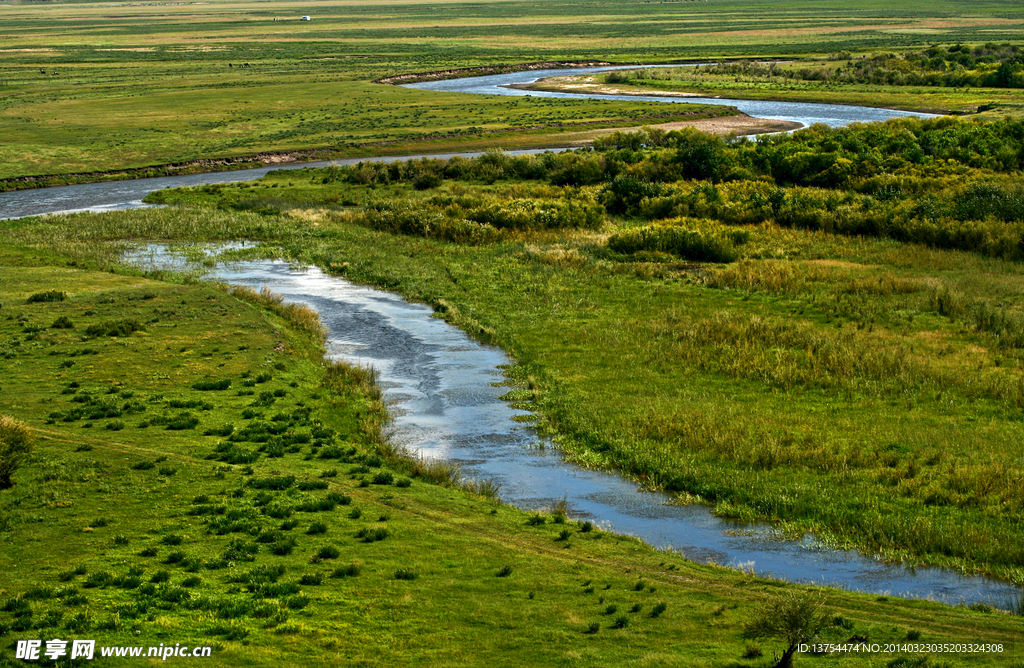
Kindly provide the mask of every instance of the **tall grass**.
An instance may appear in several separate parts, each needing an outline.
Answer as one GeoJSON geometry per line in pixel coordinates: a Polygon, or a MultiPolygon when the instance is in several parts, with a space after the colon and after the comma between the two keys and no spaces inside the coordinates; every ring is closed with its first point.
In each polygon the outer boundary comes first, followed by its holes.
{"type": "Polygon", "coordinates": [[[228,288],[229,293],[242,300],[259,306],[276,314],[298,329],[306,332],[321,344],[327,340],[327,329],[320,320],[317,312],[307,306],[291,303],[286,305],[282,296],[274,293],[264,286],[258,291],[247,286],[233,285],[228,288]]]}

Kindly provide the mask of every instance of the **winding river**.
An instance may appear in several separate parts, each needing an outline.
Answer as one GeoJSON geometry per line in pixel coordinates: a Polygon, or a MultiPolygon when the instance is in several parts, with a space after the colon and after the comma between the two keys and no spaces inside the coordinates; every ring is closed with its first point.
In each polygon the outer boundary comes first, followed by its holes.
{"type": "MultiPolygon", "coordinates": [[[[1019,590],[1006,582],[978,576],[966,576],[952,570],[887,564],[855,551],[839,551],[820,545],[810,535],[798,541],[779,540],[770,525],[717,519],[705,506],[676,505],[668,495],[638,490],[635,484],[616,475],[568,465],[554,450],[538,446],[538,436],[512,418],[525,414],[498,399],[505,391],[499,366],[510,362],[502,350],[480,344],[433,315],[429,307],[404,301],[397,295],[354,284],[312,268],[299,269],[277,260],[218,264],[208,278],[257,287],[265,285],[290,301],[316,308],[329,331],[328,355],[376,368],[394,420],[395,440],[414,451],[459,462],[468,476],[498,480],[504,501],[529,509],[543,508],[565,498],[574,517],[589,518],[607,529],[636,536],[657,547],[679,551],[691,559],[749,569],[761,575],[799,582],[808,582],[879,594],[932,599],[954,604],[983,602],[1004,608],[1019,590]]],[[[324,161],[239,171],[77,185],[0,194],[0,217],[10,218],[56,212],[113,210],[141,206],[144,195],[162,188],[258,179],[272,169],[292,169],[330,164],[324,161]]],[[[809,105],[713,99],[708,103],[736,105],[750,115],[832,125],[889,118],[909,113],[838,105],[809,105]]],[[[554,70],[415,84],[417,88],[513,95],[540,94],[500,86],[581,70],[554,70]]],[[[128,258],[145,266],[180,268],[182,261],[159,246],[149,246],[128,258]]],[[[657,97],[662,102],[701,101],[657,97]]],[[[387,161],[423,156],[374,158],[387,161]]]]}
{"type": "MultiPolygon", "coordinates": [[[[769,524],[740,522],[716,518],[705,505],[677,505],[669,495],[637,489],[637,485],[615,474],[585,469],[567,463],[531,430],[512,418],[525,415],[498,398],[507,391],[499,366],[511,362],[501,349],[476,342],[458,329],[434,317],[431,307],[407,302],[398,295],[355,284],[313,268],[297,268],[283,261],[259,260],[216,265],[207,278],[259,288],[265,286],[292,302],[315,308],[329,332],[328,356],[375,368],[393,419],[394,440],[415,452],[456,461],[471,478],[497,480],[503,501],[527,509],[546,508],[565,498],[572,517],[591,519],[602,528],[639,537],[653,546],[678,551],[690,559],[747,569],[765,576],[887,595],[932,599],[952,604],[981,602],[1005,608],[1018,590],[1005,582],[938,568],[917,568],[881,562],[856,551],[826,548],[809,535],[798,541],[780,539],[769,524]]],[[[154,244],[132,254],[128,261],[150,268],[183,269],[185,261],[154,244]]]]}
{"type": "Polygon", "coordinates": [[[822,123],[835,128],[855,122],[873,122],[902,117],[934,117],[933,114],[847,105],[794,102],[746,100],[714,97],[691,97],[616,95],[538,91],[518,89],[510,86],[534,83],[540,79],[571,74],[586,74],[617,69],[636,69],[636,65],[628,66],[543,70],[407,84],[407,87],[427,90],[496,95],[568,98],[703,104],[735,107],[749,116],[777,120],[797,122],[805,126],[822,123]]]}

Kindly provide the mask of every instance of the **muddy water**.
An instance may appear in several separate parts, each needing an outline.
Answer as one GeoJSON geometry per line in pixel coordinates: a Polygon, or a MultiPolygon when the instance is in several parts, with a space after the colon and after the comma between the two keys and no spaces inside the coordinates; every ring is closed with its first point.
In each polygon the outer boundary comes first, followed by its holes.
{"type": "MultiPolygon", "coordinates": [[[[315,308],[329,331],[328,356],[374,367],[394,419],[394,439],[416,453],[457,461],[469,477],[497,479],[502,500],[525,509],[541,509],[565,498],[575,518],[587,518],[612,531],[634,535],[655,546],[678,551],[691,559],[750,569],[759,574],[797,582],[810,582],[877,594],[933,599],[953,604],[982,602],[1005,607],[1016,589],[1003,582],[936,568],[912,568],[880,562],[855,551],[838,551],[824,547],[808,536],[799,541],[779,540],[769,525],[722,520],[713,516],[705,505],[674,505],[668,495],[638,490],[636,485],[616,475],[578,468],[565,462],[555,450],[538,448],[538,435],[512,418],[524,414],[499,399],[509,388],[498,386],[503,377],[499,366],[510,362],[502,350],[472,341],[463,332],[432,316],[430,307],[407,302],[398,296],[329,276],[314,268],[298,269],[279,261],[255,261],[216,266],[209,278],[258,288],[266,286],[289,301],[315,308]]],[[[158,247],[150,247],[131,259],[149,266],[180,268],[181,264],[158,247]]]]}

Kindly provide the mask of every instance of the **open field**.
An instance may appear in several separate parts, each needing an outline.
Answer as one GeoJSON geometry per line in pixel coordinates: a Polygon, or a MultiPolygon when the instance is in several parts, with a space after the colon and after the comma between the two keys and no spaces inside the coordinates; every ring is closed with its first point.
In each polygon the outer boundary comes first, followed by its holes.
{"type": "MultiPolygon", "coordinates": [[[[709,3],[546,3],[539,5],[518,2],[365,4],[356,2],[321,2],[311,22],[299,22],[298,16],[311,10],[305,5],[284,2],[266,6],[219,0],[206,4],[0,3],[0,177],[99,171],[217,158],[317,149],[336,155],[416,151],[425,137],[439,150],[495,146],[511,148],[560,144],[558,125],[599,120],[614,125],[664,112],[660,105],[579,101],[508,101],[407,90],[369,83],[382,76],[477,65],[587,59],[621,62],[660,62],[719,57],[824,55],[829,52],[918,47],[933,42],[1019,41],[1024,27],[1024,10],[1014,1],[962,4],[957,2],[859,3],[856,8],[837,8],[806,0],[781,4],[731,0],[709,3]]],[[[870,102],[875,91],[863,90],[860,99],[870,102]]]]}

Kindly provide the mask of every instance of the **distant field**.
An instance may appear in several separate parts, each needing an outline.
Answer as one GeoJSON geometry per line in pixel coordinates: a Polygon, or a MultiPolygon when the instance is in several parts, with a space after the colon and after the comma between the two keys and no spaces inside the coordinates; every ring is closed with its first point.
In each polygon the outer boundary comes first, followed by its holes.
{"type": "Polygon", "coordinates": [[[557,144],[556,130],[524,128],[587,121],[615,124],[662,113],[660,104],[575,101],[506,101],[408,90],[368,83],[382,76],[463,66],[584,58],[620,62],[656,62],[736,56],[793,56],[914,47],[936,42],[1020,41],[1024,35],[1024,9],[1016,2],[960,3],[949,2],[859,3],[855,9],[814,1],[772,3],[743,0],[700,3],[528,2],[371,3],[347,2],[254,4],[216,1],[204,4],[131,3],[0,3],[0,178],[134,167],[207,158],[322,148],[348,155],[405,150],[429,136],[439,148],[499,145],[507,147],[557,144]],[[480,130],[508,130],[508,134],[480,134],[480,130]],[[309,12],[314,20],[300,23],[298,17],[309,12]]]}

